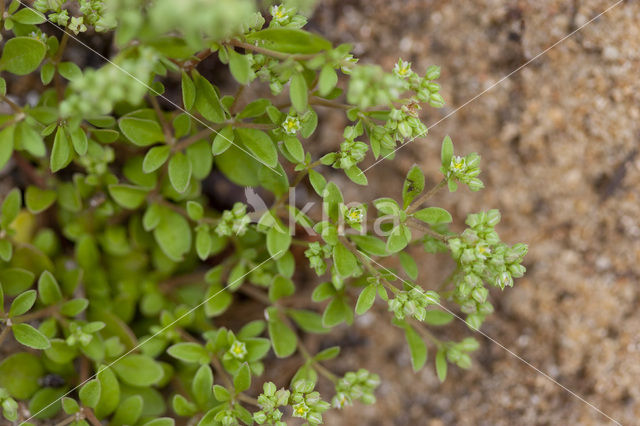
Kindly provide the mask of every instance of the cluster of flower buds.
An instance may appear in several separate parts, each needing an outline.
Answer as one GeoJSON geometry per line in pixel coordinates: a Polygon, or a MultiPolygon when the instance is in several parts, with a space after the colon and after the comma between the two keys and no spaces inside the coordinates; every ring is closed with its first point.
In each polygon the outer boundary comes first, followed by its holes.
{"type": "Polygon", "coordinates": [[[408,291],[403,291],[398,293],[395,298],[389,301],[389,311],[393,312],[395,317],[399,320],[403,320],[407,317],[412,317],[419,321],[424,321],[428,306],[435,305],[439,305],[439,295],[434,291],[422,291],[419,287],[415,287],[408,291]]]}
{"type": "Polygon", "coordinates": [[[108,64],[96,70],[92,69],[87,69],[80,78],[75,79],[70,83],[71,93],[65,100],[60,103],[60,114],[64,117],[86,117],[110,113],[117,102],[126,101],[135,105],[144,97],[148,89],[139,81],[148,81],[152,71],[158,60],[157,55],[151,48],[138,48],[139,54],[135,57],[128,57],[116,65],[108,64]],[[123,78],[123,70],[136,78],[123,78]]]}
{"type": "Polygon", "coordinates": [[[33,4],[33,8],[42,13],[50,13],[47,17],[50,21],[62,27],[66,27],[76,35],[87,30],[86,24],[90,25],[97,31],[106,31],[114,27],[113,23],[109,23],[104,15],[105,11],[104,0],[78,0],[79,6],[77,10],[82,16],[70,17],[68,11],[62,8],[66,1],[60,0],[36,0],[33,4]]]}
{"type": "Polygon", "coordinates": [[[468,228],[458,237],[449,239],[448,243],[452,256],[458,263],[460,272],[458,276],[454,298],[462,307],[463,312],[469,314],[467,321],[475,328],[481,324],[485,316],[493,311],[493,306],[487,301],[488,291],[484,286],[484,282],[502,288],[513,285],[513,278],[521,277],[525,273],[525,268],[521,263],[527,252],[527,246],[523,244],[517,244],[511,247],[501,242],[499,237],[494,228],[500,221],[500,214],[498,210],[489,211],[469,215],[466,221],[468,228]]]}
{"type": "Polygon", "coordinates": [[[404,79],[399,77],[395,74],[389,73],[385,73],[381,67],[372,65],[362,65],[354,68],[351,73],[351,77],[347,94],[347,101],[351,104],[363,109],[378,105],[390,105],[398,101],[400,96],[409,88],[408,82],[404,79]]]}
{"type": "Polygon", "coordinates": [[[250,217],[246,213],[247,206],[244,203],[236,202],[231,210],[226,210],[224,211],[220,221],[215,230],[217,234],[221,236],[242,235],[246,232],[248,225],[251,221],[250,217]]]}
{"type": "Polygon", "coordinates": [[[480,157],[477,153],[472,153],[464,157],[458,156],[452,156],[450,164],[443,172],[451,184],[457,181],[465,184],[473,191],[477,191],[485,187],[484,186],[483,182],[477,177],[481,171],[479,167],[480,157]]]}
{"type": "Polygon", "coordinates": [[[277,390],[276,386],[271,382],[267,382],[263,384],[263,391],[258,398],[258,403],[261,410],[253,414],[253,419],[259,424],[272,424],[278,426],[286,426],[285,422],[281,421],[282,413],[278,408],[290,405],[292,409],[292,416],[304,419],[311,425],[322,424],[322,414],[330,408],[330,404],[322,400],[319,393],[314,390],[315,384],[310,381],[300,380],[293,385],[291,391],[283,389],[277,390]]]}
{"type": "Polygon", "coordinates": [[[293,408],[292,416],[305,419],[311,425],[322,424],[322,414],[330,408],[330,404],[321,399],[319,392],[314,391],[315,385],[312,381],[299,380],[293,385],[289,403],[293,408]]]}
{"type": "Polygon", "coordinates": [[[310,267],[314,269],[319,276],[324,274],[326,271],[327,265],[325,260],[331,256],[332,252],[332,248],[329,244],[322,245],[318,242],[311,242],[305,252],[305,256],[309,259],[310,267]]]}
{"type": "Polygon", "coordinates": [[[415,92],[415,99],[420,102],[426,103],[435,108],[441,108],[444,104],[444,100],[440,92],[440,85],[433,81],[439,78],[440,74],[440,67],[436,66],[430,66],[427,70],[424,77],[419,77],[417,73],[412,73],[409,79],[410,89],[415,92]]]}
{"type": "Polygon", "coordinates": [[[468,337],[459,342],[448,342],[445,344],[446,358],[448,362],[455,364],[459,367],[465,369],[470,368],[472,361],[469,353],[478,349],[479,345],[477,341],[472,337],[468,337]]]}
{"type": "Polygon", "coordinates": [[[393,140],[403,143],[408,140],[411,140],[426,134],[428,130],[425,124],[421,122],[417,116],[417,112],[420,108],[418,104],[416,103],[402,106],[401,109],[392,108],[389,114],[389,117],[384,126],[386,133],[390,135],[393,140]]]}
{"type": "Polygon", "coordinates": [[[330,165],[334,168],[338,168],[346,170],[356,165],[363,160],[369,148],[366,143],[354,140],[363,134],[362,126],[359,122],[357,126],[349,126],[345,128],[343,135],[345,139],[340,146],[340,151],[327,154],[321,158],[322,165],[330,165]]]}
{"type": "Polygon", "coordinates": [[[93,333],[95,333],[103,328],[104,328],[105,324],[101,322],[92,322],[82,325],[76,322],[70,322],[69,327],[70,335],[66,338],[66,342],[68,346],[75,346],[77,345],[86,346],[90,344],[93,338],[93,333]]]}
{"type": "Polygon", "coordinates": [[[360,369],[356,372],[349,372],[335,384],[336,394],[332,399],[332,405],[337,408],[342,408],[348,405],[352,405],[353,401],[360,401],[365,404],[375,404],[376,398],[374,394],[375,390],[380,385],[380,377],[376,374],[371,373],[364,369],[360,369]]]}
{"type": "Polygon", "coordinates": [[[281,420],[283,414],[284,413],[277,408],[288,405],[291,394],[289,390],[282,389],[278,390],[275,384],[271,382],[267,382],[263,384],[263,391],[258,398],[258,403],[261,409],[261,410],[253,414],[253,419],[259,424],[272,424],[276,426],[286,426],[286,423],[281,420]]]}
{"type": "Polygon", "coordinates": [[[5,418],[11,422],[15,422],[18,417],[18,403],[10,396],[8,391],[4,388],[0,388],[0,407],[2,407],[2,413],[5,418]]]}

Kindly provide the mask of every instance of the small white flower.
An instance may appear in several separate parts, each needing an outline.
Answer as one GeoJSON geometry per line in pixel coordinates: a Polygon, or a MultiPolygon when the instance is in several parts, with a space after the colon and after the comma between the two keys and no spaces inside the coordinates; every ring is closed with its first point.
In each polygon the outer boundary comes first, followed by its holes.
{"type": "Polygon", "coordinates": [[[476,245],[475,250],[477,259],[478,258],[484,260],[486,259],[489,254],[490,256],[491,250],[488,246],[488,245],[484,244],[480,244],[476,245]]]}
{"type": "Polygon", "coordinates": [[[297,117],[289,115],[287,117],[282,124],[282,126],[285,132],[290,135],[296,135],[299,130],[300,130],[301,126],[300,121],[297,117]]]}
{"type": "Polygon", "coordinates": [[[307,414],[310,410],[308,406],[304,402],[300,402],[292,407],[293,409],[293,415],[294,417],[305,418],[307,414]]]}
{"type": "Polygon", "coordinates": [[[450,171],[455,174],[461,174],[465,172],[467,167],[465,159],[459,156],[455,156],[451,158],[450,171]]]}
{"type": "Polygon", "coordinates": [[[411,63],[407,61],[403,61],[402,59],[399,59],[398,63],[395,64],[393,71],[396,75],[397,76],[401,78],[408,78],[411,73],[411,63]]]}
{"type": "Polygon", "coordinates": [[[244,343],[240,341],[236,340],[232,345],[229,350],[229,353],[235,358],[241,360],[245,359],[244,358],[248,352],[245,343],[244,343]]]}
{"type": "Polygon", "coordinates": [[[274,20],[275,21],[279,24],[281,24],[286,23],[286,19],[287,21],[289,17],[289,10],[288,10],[281,5],[276,5],[271,8],[270,12],[274,20]]]}
{"type": "Polygon", "coordinates": [[[352,207],[346,212],[346,216],[350,223],[355,223],[357,224],[362,222],[363,220],[364,213],[362,208],[360,207],[352,207]]]}
{"type": "Polygon", "coordinates": [[[500,275],[496,281],[497,284],[503,289],[506,287],[512,287],[513,285],[513,280],[512,275],[507,272],[506,271],[501,274],[500,275]]]}
{"type": "Polygon", "coordinates": [[[343,408],[348,405],[351,405],[349,400],[347,396],[344,392],[338,392],[334,397],[332,401],[335,408],[343,408]]]}

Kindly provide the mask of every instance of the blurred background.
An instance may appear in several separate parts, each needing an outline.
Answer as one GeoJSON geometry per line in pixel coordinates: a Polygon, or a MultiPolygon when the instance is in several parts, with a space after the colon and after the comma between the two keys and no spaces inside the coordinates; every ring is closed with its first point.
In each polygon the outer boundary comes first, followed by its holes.
{"type": "MultiPolygon", "coordinates": [[[[498,207],[504,217],[497,229],[505,243],[528,242],[527,274],[510,289],[490,295],[497,312],[484,323],[482,331],[623,424],[637,424],[640,411],[640,69],[640,0],[624,1],[445,120],[438,121],[618,1],[607,0],[319,0],[308,28],[340,43],[352,43],[362,62],[379,63],[389,72],[399,57],[412,62],[413,70],[422,74],[430,64],[441,65],[441,93],[448,104],[442,109],[424,108],[424,123],[437,123],[426,136],[399,149],[396,160],[379,163],[367,172],[370,184],[365,190],[348,182],[341,171],[333,175],[349,201],[370,201],[379,197],[399,194],[406,173],[415,162],[427,173],[427,187],[440,180],[440,142],[449,133],[459,153],[479,152],[486,189],[474,194],[463,188],[453,195],[442,191],[432,201],[454,213],[454,230],[461,231],[467,214],[498,207]]],[[[611,421],[483,336],[475,334],[481,345],[468,372],[451,366],[446,382],[440,385],[433,367],[434,353],[429,354],[428,367],[414,374],[403,333],[389,323],[389,314],[380,307],[357,319],[354,327],[340,327],[332,335],[309,338],[312,351],[337,344],[343,347],[341,357],[327,365],[338,374],[364,367],[382,376],[375,406],[359,405],[325,415],[327,425],[608,425],[611,421]]],[[[311,149],[315,158],[339,145],[346,120],[342,111],[322,110],[320,132],[311,149]]],[[[420,249],[413,253],[422,267],[419,282],[424,288],[436,288],[454,267],[444,255],[420,254],[420,249]]],[[[284,384],[300,364],[293,358],[267,372],[267,378],[284,384]]],[[[82,66],[97,66],[101,61],[76,44],[69,51],[69,59],[82,66]]],[[[234,84],[229,76],[214,74],[220,67],[213,56],[198,69],[213,76],[225,90],[234,84]]],[[[475,335],[462,323],[433,332],[448,340],[475,335]]],[[[89,44],[107,54],[110,40],[94,36],[89,44]]],[[[34,82],[24,78],[24,87],[14,87],[27,98],[34,82]]],[[[262,313],[248,303],[237,317],[246,321],[245,313],[262,313]]],[[[0,180],[0,193],[15,184],[5,175],[0,180]]],[[[223,184],[212,189],[218,195],[231,187],[223,184]]],[[[178,100],[178,80],[169,90],[178,100]]]]}
{"type": "MultiPolygon", "coordinates": [[[[530,245],[526,277],[516,280],[515,288],[491,294],[497,312],[483,325],[483,331],[621,423],[635,425],[640,414],[640,312],[639,305],[640,249],[640,159],[640,1],[624,1],[599,18],[431,130],[428,135],[399,150],[395,160],[381,163],[368,171],[370,199],[388,195],[399,186],[413,162],[422,166],[432,184],[439,180],[439,144],[446,133],[451,136],[458,152],[480,152],[485,190],[477,192],[440,193],[434,203],[450,209],[460,227],[467,214],[481,209],[500,208],[503,220],[497,229],[506,243],[525,242],[530,245]]],[[[447,105],[442,110],[423,109],[426,124],[434,123],[615,3],[617,0],[431,0],[324,0],[319,2],[310,26],[336,42],[351,42],[363,62],[378,62],[390,71],[399,56],[412,62],[413,69],[421,74],[431,63],[442,66],[441,86],[447,105]]],[[[326,420],[329,425],[457,425],[612,424],[608,419],[479,334],[481,349],[476,352],[470,372],[451,367],[446,383],[439,385],[433,366],[434,353],[429,354],[429,367],[414,375],[403,335],[389,323],[385,311],[359,318],[354,329],[337,341],[344,347],[336,371],[365,367],[382,375],[377,405],[352,407],[326,420]]],[[[444,257],[422,254],[421,286],[434,288],[451,269],[444,257]]],[[[327,128],[319,139],[334,146],[341,135],[327,128]]],[[[472,333],[460,324],[444,336],[458,338],[472,333]]],[[[339,130],[343,117],[337,112],[329,117],[339,130]]],[[[355,187],[352,199],[363,199],[362,191],[355,187]]]]}

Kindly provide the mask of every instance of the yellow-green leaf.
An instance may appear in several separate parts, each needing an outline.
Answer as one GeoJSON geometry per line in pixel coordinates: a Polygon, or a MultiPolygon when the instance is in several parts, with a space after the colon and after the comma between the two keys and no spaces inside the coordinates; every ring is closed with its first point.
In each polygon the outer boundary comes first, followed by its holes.
{"type": "Polygon", "coordinates": [[[175,190],[181,193],[185,192],[188,187],[191,177],[192,171],[192,167],[191,163],[186,155],[180,152],[178,152],[170,159],[168,167],[169,177],[171,183],[175,190]]]}
{"type": "Polygon", "coordinates": [[[25,200],[26,206],[29,211],[33,213],[39,213],[45,210],[51,206],[55,201],[57,197],[56,191],[51,190],[43,189],[33,186],[29,186],[26,191],[25,196],[25,200]]]}
{"type": "Polygon", "coordinates": [[[239,53],[231,48],[228,49],[229,61],[229,68],[234,78],[241,84],[246,85],[250,81],[251,71],[251,65],[247,56],[239,53]]]}
{"type": "Polygon", "coordinates": [[[244,128],[236,128],[236,133],[243,144],[255,157],[260,162],[272,168],[276,167],[277,163],[278,163],[277,150],[271,138],[264,132],[258,129],[244,128]]]}
{"type": "Polygon", "coordinates": [[[50,347],[50,342],[42,333],[28,324],[24,323],[13,324],[12,329],[14,338],[20,343],[31,348],[41,350],[50,347]]]}
{"type": "Polygon", "coordinates": [[[29,37],[15,37],[10,39],[4,44],[2,54],[0,58],[0,70],[6,70],[17,75],[26,75],[36,70],[45,56],[47,48],[43,42],[35,38],[29,37]]]}
{"type": "Polygon", "coordinates": [[[113,184],[108,186],[109,193],[115,202],[124,208],[133,210],[139,207],[144,201],[149,190],[137,186],[122,184],[113,184]]]}
{"type": "Polygon", "coordinates": [[[306,81],[302,73],[295,73],[291,79],[290,86],[290,98],[293,106],[299,113],[303,113],[307,109],[308,103],[308,89],[306,81]]]}
{"type": "Polygon", "coordinates": [[[62,299],[62,293],[58,284],[54,276],[46,269],[41,275],[38,281],[38,290],[39,296],[42,302],[46,305],[51,305],[58,302],[62,299]]]}
{"type": "Polygon", "coordinates": [[[149,119],[132,116],[123,116],[118,122],[120,130],[129,141],[138,146],[146,146],[151,145],[157,142],[162,142],[165,138],[161,126],[157,121],[149,119]]]}
{"type": "Polygon", "coordinates": [[[63,127],[58,127],[54,140],[53,146],[50,159],[50,165],[51,171],[55,173],[65,167],[71,162],[73,155],[71,143],[67,137],[67,133],[63,127]]]}
{"type": "Polygon", "coordinates": [[[14,143],[14,132],[15,126],[11,125],[3,129],[0,133],[0,170],[4,167],[13,153],[14,143]]]}

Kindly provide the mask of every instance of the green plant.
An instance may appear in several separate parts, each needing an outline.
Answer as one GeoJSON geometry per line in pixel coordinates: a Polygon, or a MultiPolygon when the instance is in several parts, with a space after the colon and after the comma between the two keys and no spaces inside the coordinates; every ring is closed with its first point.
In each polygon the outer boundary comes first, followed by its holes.
{"type": "Polygon", "coordinates": [[[0,96],[13,112],[0,116],[0,169],[12,159],[26,184],[14,187],[4,198],[0,215],[0,342],[17,341],[0,364],[0,401],[5,419],[24,424],[57,417],[62,424],[171,425],[174,417],[196,418],[200,425],[282,424],[289,415],[319,425],[325,411],[357,402],[373,404],[380,377],[363,369],[338,377],[322,364],[339,356],[339,346],[311,354],[304,343],[304,333],[324,333],[367,312],[377,302],[388,307],[390,320],[405,333],[415,371],[426,365],[428,344],[436,349],[435,366],[440,381],[445,379],[448,362],[467,369],[478,343],[471,337],[458,342],[439,340],[429,329],[449,324],[456,314],[442,303],[457,304],[470,328],[477,329],[492,310],[487,286],[504,288],[524,273],[525,244],[504,245],[494,229],[501,217],[496,210],[468,215],[464,232],[450,231],[451,215],[444,208],[423,206],[440,189],[455,191],[460,182],[474,191],[481,189],[479,155],[455,156],[450,138],[442,141],[442,180],[425,193],[425,177],[418,166],[411,167],[398,197],[346,204],[340,188],[321,173],[338,168],[357,186],[369,183],[358,165],[368,156],[393,158],[396,147],[428,132],[418,115],[421,105],[442,106],[436,65],[419,74],[401,59],[390,73],[374,65],[358,65],[349,45],[334,46],[318,35],[302,30],[307,19],[288,3],[270,7],[267,21],[252,1],[144,0],[36,0],[32,9],[17,1],[0,3],[5,34],[0,67],[9,77],[0,79],[0,96]],[[99,68],[81,68],[63,59],[72,36],[86,31],[113,32],[117,53],[99,68]],[[314,161],[309,144],[318,124],[317,108],[342,109],[350,122],[338,149],[314,161]],[[256,192],[247,192],[247,201],[218,212],[203,191],[214,166],[231,182],[242,187],[260,187],[275,199],[268,208],[256,192]],[[427,290],[417,284],[418,266],[407,248],[421,245],[426,252],[449,252],[456,266],[441,288],[427,290]],[[227,94],[197,71],[199,63],[212,55],[227,66],[238,86],[234,95],[227,94]],[[8,95],[6,87],[39,69],[43,88],[36,103],[21,106],[8,95]],[[246,320],[238,330],[221,326],[222,319],[233,316],[239,293],[264,305],[265,319],[246,320]],[[297,354],[304,360],[289,383],[258,382],[266,366],[297,354]],[[291,296],[309,287],[300,278],[304,257],[320,279],[305,309],[290,304],[291,296]],[[306,184],[322,203],[319,209],[296,206],[292,189],[306,184]],[[248,85],[268,87],[272,95],[251,99],[243,92],[248,85]],[[336,388],[333,395],[320,395],[316,389],[319,374],[336,388]],[[44,24],[47,19],[66,29],[59,40],[44,24]],[[382,259],[398,260],[401,270],[380,265],[382,259]],[[165,87],[178,87],[182,97],[174,100],[165,87]],[[340,89],[338,72],[343,73],[346,90],[340,89]],[[46,384],[46,377],[58,377],[56,386],[46,384]]]}

